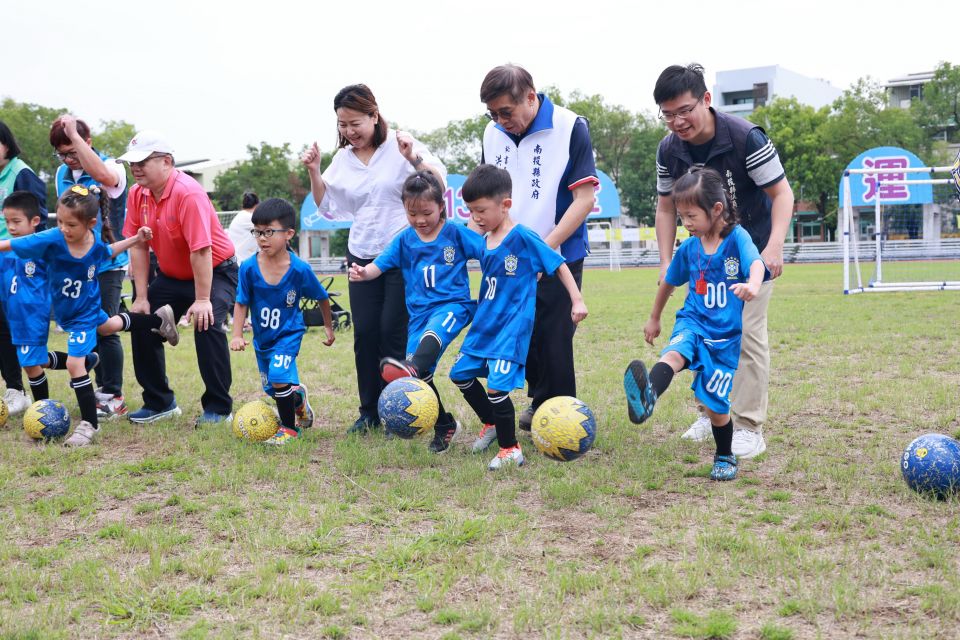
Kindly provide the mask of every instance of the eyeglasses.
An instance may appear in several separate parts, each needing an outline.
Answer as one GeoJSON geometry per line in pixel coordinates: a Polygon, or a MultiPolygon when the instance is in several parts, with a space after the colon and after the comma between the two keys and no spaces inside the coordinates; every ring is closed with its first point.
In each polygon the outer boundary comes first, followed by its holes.
{"type": "Polygon", "coordinates": [[[129,162],[130,168],[139,168],[143,166],[148,162],[153,159],[165,157],[170,154],[155,154],[149,156],[143,160],[138,162],[129,162]]]}
{"type": "Polygon", "coordinates": [[[264,230],[256,229],[251,229],[250,232],[253,237],[258,238],[271,238],[277,233],[281,233],[290,230],[285,228],[277,229],[273,228],[263,229],[264,230]]]}
{"type": "Polygon", "coordinates": [[[78,160],[78,154],[75,150],[63,153],[59,152],[54,152],[53,156],[63,161],[70,159],[74,160],[78,160]]]}
{"type": "Polygon", "coordinates": [[[678,118],[686,120],[694,110],[703,100],[703,96],[701,96],[695,104],[681,108],[676,113],[661,112],[658,114],[658,118],[663,121],[670,123],[678,118]]]}
{"type": "Polygon", "coordinates": [[[512,117],[513,113],[513,109],[509,108],[504,108],[497,110],[488,110],[485,115],[489,119],[496,122],[502,120],[508,120],[512,117]]]}

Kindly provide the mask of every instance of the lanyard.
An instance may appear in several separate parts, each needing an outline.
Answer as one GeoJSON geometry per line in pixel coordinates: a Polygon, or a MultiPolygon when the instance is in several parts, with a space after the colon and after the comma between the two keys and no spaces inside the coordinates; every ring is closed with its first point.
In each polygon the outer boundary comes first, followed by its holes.
{"type": "Polygon", "coordinates": [[[707,291],[707,283],[705,279],[705,273],[708,268],[714,254],[709,255],[705,266],[701,267],[701,255],[700,250],[702,246],[702,240],[701,243],[698,247],[698,265],[699,277],[695,282],[695,292],[700,295],[706,295],[707,291]]]}

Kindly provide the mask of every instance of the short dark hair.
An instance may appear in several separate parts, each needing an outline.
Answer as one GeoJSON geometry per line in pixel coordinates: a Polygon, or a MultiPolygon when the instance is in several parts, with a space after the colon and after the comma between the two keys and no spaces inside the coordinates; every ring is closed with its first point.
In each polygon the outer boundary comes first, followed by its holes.
{"type": "Polygon", "coordinates": [[[286,200],[281,198],[270,198],[259,203],[254,210],[252,216],[252,223],[255,225],[268,225],[275,221],[279,222],[285,229],[295,229],[296,221],[296,213],[292,204],[286,200]]]}
{"type": "MultiPolygon", "coordinates": [[[[65,132],[65,128],[63,124],[61,116],[54,121],[51,127],[49,135],[49,140],[52,147],[56,149],[58,147],[71,144],[71,141],[65,132]]],[[[91,136],[91,131],[89,127],[83,120],[77,119],[76,124],[77,131],[81,138],[88,140],[91,136]]]]}
{"type": "Polygon", "coordinates": [[[536,91],[531,74],[522,67],[512,64],[507,64],[496,67],[487,73],[481,85],[480,94],[481,102],[488,103],[505,94],[509,95],[514,103],[520,103],[529,91],[536,91]]]}
{"type": "Polygon", "coordinates": [[[427,170],[421,170],[412,174],[404,181],[401,191],[401,200],[405,205],[408,201],[417,200],[431,201],[439,205],[442,216],[441,221],[445,220],[446,212],[444,195],[445,190],[442,184],[432,172],[427,170]]]}
{"type": "Polygon", "coordinates": [[[251,191],[245,191],[242,196],[242,209],[251,209],[255,207],[260,201],[258,196],[255,192],[251,191]]]}
{"type": "Polygon", "coordinates": [[[21,154],[21,150],[12,132],[6,124],[0,119],[0,141],[7,149],[6,159],[13,159],[21,154]]]}
{"type": "Polygon", "coordinates": [[[654,100],[658,105],[681,96],[689,91],[695,99],[701,99],[707,90],[704,78],[704,67],[697,63],[691,63],[686,66],[674,65],[667,67],[658,77],[654,90],[654,100]]]}
{"type": "MultiPolygon", "coordinates": [[[[364,84],[356,84],[345,87],[338,92],[334,99],[334,112],[341,108],[345,108],[360,112],[370,116],[377,116],[378,120],[374,127],[373,144],[374,148],[378,148],[386,139],[388,127],[388,123],[379,112],[379,107],[371,90],[364,84]]],[[[350,143],[345,137],[341,135],[338,127],[338,148],[344,148],[350,143]]]]}
{"type": "Polygon", "coordinates": [[[692,168],[674,183],[672,194],[674,204],[684,203],[693,205],[703,210],[709,215],[715,203],[720,202],[723,206],[724,229],[720,232],[721,237],[726,237],[740,220],[737,210],[724,186],[723,179],[719,173],[712,168],[704,166],[697,166],[692,168]]]}
{"type": "Polygon", "coordinates": [[[32,193],[24,190],[14,191],[3,200],[2,205],[2,209],[15,209],[21,211],[27,216],[28,220],[38,216],[43,222],[43,214],[41,213],[40,204],[36,196],[32,193]]]}
{"type": "Polygon", "coordinates": [[[462,197],[465,203],[473,202],[483,198],[489,198],[495,200],[501,200],[511,197],[512,191],[512,180],[508,171],[489,164],[481,164],[471,171],[462,188],[462,197]]]}

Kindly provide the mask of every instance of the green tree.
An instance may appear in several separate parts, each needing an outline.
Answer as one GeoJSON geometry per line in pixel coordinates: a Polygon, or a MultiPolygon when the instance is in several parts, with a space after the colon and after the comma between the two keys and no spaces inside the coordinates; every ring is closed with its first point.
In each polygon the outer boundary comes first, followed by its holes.
{"type": "Polygon", "coordinates": [[[656,151],[661,140],[667,132],[657,119],[639,114],[636,119],[636,126],[633,128],[627,150],[623,157],[619,180],[615,181],[622,197],[622,203],[628,214],[637,219],[639,223],[653,226],[655,218],[657,194],[656,189],[656,151]]]}
{"type": "Polygon", "coordinates": [[[443,163],[449,173],[467,175],[479,164],[481,156],[481,142],[488,119],[482,114],[474,118],[451,121],[445,126],[424,134],[415,134],[417,138],[427,146],[443,163]]]}
{"type": "Polygon", "coordinates": [[[261,141],[260,148],[248,144],[249,158],[221,174],[215,181],[215,197],[221,208],[230,210],[239,208],[242,201],[242,194],[249,189],[257,192],[261,200],[272,197],[281,197],[293,202],[297,208],[309,191],[309,181],[304,181],[305,172],[294,163],[289,143],[276,146],[261,141]]]}
{"type": "Polygon", "coordinates": [[[914,101],[912,107],[916,112],[918,122],[927,132],[930,137],[945,137],[948,142],[960,142],[960,66],[952,65],[948,62],[941,62],[936,69],[932,81],[923,86],[923,99],[914,101]]]}
{"type": "Polygon", "coordinates": [[[91,135],[93,146],[98,150],[112,157],[116,158],[125,153],[130,140],[135,136],[136,130],[133,124],[120,120],[112,120],[110,121],[101,121],[99,131],[94,131],[91,135]]]}
{"type": "Polygon", "coordinates": [[[620,105],[607,105],[600,95],[586,96],[574,90],[566,101],[566,107],[587,119],[596,157],[597,167],[608,174],[615,183],[619,185],[625,157],[633,144],[638,125],[639,117],[620,105]]]}

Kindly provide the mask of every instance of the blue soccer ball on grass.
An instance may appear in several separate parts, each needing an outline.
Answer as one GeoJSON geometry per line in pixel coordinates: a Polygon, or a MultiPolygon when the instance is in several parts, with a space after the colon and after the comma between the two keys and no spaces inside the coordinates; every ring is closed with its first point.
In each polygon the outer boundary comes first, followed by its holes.
{"type": "Polygon", "coordinates": [[[903,452],[901,463],[902,476],[910,488],[921,493],[929,493],[941,498],[945,498],[960,490],[960,442],[948,436],[940,434],[930,433],[921,436],[912,441],[903,452]]]}
{"type": "Polygon", "coordinates": [[[44,399],[36,402],[28,408],[24,415],[23,422],[24,429],[28,436],[36,440],[48,440],[61,437],[68,433],[70,426],[70,416],[65,406],[59,401],[44,399]]]}
{"type": "Polygon", "coordinates": [[[378,411],[381,420],[388,431],[404,439],[412,438],[433,428],[438,418],[439,410],[439,403],[436,395],[426,382],[413,377],[404,377],[389,383],[381,393],[378,403],[378,411]]]}

